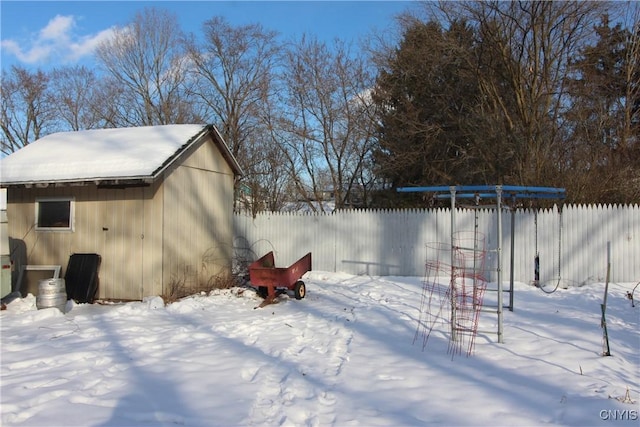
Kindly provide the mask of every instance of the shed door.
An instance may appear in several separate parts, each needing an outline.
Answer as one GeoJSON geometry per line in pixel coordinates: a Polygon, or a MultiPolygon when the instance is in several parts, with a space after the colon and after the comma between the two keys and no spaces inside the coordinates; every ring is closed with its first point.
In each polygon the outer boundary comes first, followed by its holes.
{"type": "Polygon", "coordinates": [[[143,258],[142,243],[144,228],[144,200],[136,195],[141,193],[141,189],[127,189],[125,190],[109,190],[109,199],[103,212],[103,231],[104,245],[100,275],[99,294],[101,298],[120,300],[141,300],[143,296],[143,258]]]}

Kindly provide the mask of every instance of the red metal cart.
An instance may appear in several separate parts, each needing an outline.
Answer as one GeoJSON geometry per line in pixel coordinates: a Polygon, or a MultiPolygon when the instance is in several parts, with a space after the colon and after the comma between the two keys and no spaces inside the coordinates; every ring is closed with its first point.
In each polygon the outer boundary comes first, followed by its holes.
{"type": "Polygon", "coordinates": [[[300,279],[306,272],[311,271],[312,265],[311,253],[308,253],[297,261],[287,268],[279,268],[275,267],[274,252],[270,252],[249,265],[249,270],[250,282],[252,286],[257,287],[258,294],[265,299],[261,306],[271,303],[280,294],[289,291],[293,291],[295,298],[299,300],[305,297],[306,293],[306,287],[304,282],[300,279]]]}

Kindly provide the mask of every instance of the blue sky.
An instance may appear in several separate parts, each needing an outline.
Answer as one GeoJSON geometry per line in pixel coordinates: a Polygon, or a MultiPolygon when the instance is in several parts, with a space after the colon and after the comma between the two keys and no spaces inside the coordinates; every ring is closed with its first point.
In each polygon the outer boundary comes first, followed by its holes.
{"type": "Polygon", "coordinates": [[[286,39],[298,37],[304,33],[329,41],[336,37],[348,42],[354,42],[372,32],[385,30],[394,26],[394,17],[403,11],[416,6],[415,2],[403,1],[170,1],[13,1],[1,0],[0,5],[1,67],[7,71],[11,65],[19,65],[31,69],[40,68],[45,69],[60,65],[90,64],[91,53],[96,44],[104,37],[108,37],[111,28],[127,24],[138,10],[151,6],[166,9],[176,14],[183,31],[198,34],[204,21],[214,16],[223,16],[233,25],[260,23],[265,29],[278,31],[286,39]]]}

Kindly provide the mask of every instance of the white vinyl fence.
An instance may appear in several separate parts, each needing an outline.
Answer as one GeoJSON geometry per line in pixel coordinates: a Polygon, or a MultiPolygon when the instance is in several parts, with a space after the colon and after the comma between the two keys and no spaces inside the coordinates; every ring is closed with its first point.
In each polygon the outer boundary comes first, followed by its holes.
{"type": "MultiPolygon", "coordinates": [[[[312,253],[313,270],[375,276],[426,276],[426,262],[434,260],[434,248],[451,246],[451,212],[449,208],[436,209],[376,210],[352,210],[323,214],[295,213],[261,213],[254,217],[239,213],[235,215],[234,244],[237,258],[252,261],[270,251],[274,251],[276,267],[287,267],[308,252],[312,253]]],[[[565,205],[561,209],[529,210],[516,210],[514,214],[513,255],[512,259],[511,211],[502,210],[502,241],[501,248],[503,280],[509,280],[512,262],[514,281],[528,283],[534,279],[535,254],[539,254],[541,283],[557,283],[559,279],[567,286],[605,280],[607,268],[607,243],[610,242],[611,282],[640,282],[640,209],[638,205],[614,206],[587,205],[565,205]]],[[[488,280],[496,280],[497,216],[495,209],[464,209],[456,209],[455,231],[481,237],[486,251],[488,280]]]]}

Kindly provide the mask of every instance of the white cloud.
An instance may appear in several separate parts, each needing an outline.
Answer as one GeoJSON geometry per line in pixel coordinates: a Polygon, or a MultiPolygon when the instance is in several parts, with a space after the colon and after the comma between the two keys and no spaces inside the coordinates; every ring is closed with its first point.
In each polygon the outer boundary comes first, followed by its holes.
{"type": "Polygon", "coordinates": [[[70,51],[68,57],[71,60],[76,61],[85,56],[91,55],[98,45],[102,42],[112,37],[114,33],[114,28],[110,28],[102,31],[96,34],[80,38],[77,42],[71,43],[69,47],[70,51]]]}
{"type": "Polygon", "coordinates": [[[66,16],[56,15],[40,32],[40,40],[51,40],[55,42],[68,39],[68,35],[72,30],[75,25],[75,18],[72,16],[66,16]]]}
{"type": "Polygon", "coordinates": [[[76,62],[87,56],[91,55],[98,44],[103,40],[111,36],[113,28],[107,29],[94,34],[80,35],[75,33],[76,23],[76,16],[65,16],[57,15],[48,22],[46,26],[37,32],[32,39],[26,40],[5,39],[1,41],[0,45],[6,54],[11,54],[20,62],[32,65],[61,63],[66,64],[76,62]]]}

